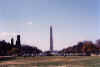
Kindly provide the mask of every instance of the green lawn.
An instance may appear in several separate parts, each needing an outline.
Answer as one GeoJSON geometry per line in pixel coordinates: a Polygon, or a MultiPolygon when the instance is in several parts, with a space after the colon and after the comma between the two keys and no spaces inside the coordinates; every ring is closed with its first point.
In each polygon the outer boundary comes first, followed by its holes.
{"type": "Polygon", "coordinates": [[[17,57],[14,59],[2,61],[1,59],[0,64],[1,65],[5,65],[5,64],[10,66],[7,67],[11,67],[10,65],[14,65],[12,67],[13,67],[14,67],[15,64],[15,67],[17,67],[17,66],[20,67],[26,67],[24,66],[29,67],[33,67],[31,66],[35,67],[34,66],[42,67],[40,66],[46,67],[51,66],[52,67],[53,64],[53,67],[61,66],[66,67],[100,67],[100,57],[98,56],[65,56],[67,57],[59,56],[46,56],[42,57],[17,57]]]}

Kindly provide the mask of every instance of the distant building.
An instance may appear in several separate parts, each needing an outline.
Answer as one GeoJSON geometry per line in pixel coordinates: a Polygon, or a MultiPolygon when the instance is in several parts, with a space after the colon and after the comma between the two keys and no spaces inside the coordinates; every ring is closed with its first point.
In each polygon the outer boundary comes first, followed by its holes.
{"type": "Polygon", "coordinates": [[[53,33],[52,26],[50,26],[50,50],[44,52],[39,55],[42,56],[58,56],[59,55],[58,51],[55,51],[53,45],[53,33]]]}
{"type": "Polygon", "coordinates": [[[63,56],[87,56],[86,53],[64,53],[63,56]]]}
{"type": "Polygon", "coordinates": [[[15,39],[11,38],[11,46],[14,47],[14,40],[15,39]]]}
{"type": "Polygon", "coordinates": [[[53,37],[52,26],[50,26],[50,50],[52,53],[53,49],[53,37]]]}
{"type": "Polygon", "coordinates": [[[21,49],[20,36],[21,35],[17,35],[16,45],[15,43],[14,45],[14,40],[15,39],[11,38],[11,48],[12,46],[11,50],[8,51],[9,55],[16,56],[20,55],[21,49]]]}
{"type": "Polygon", "coordinates": [[[16,46],[16,48],[21,48],[20,37],[20,35],[17,35],[16,46]]]}

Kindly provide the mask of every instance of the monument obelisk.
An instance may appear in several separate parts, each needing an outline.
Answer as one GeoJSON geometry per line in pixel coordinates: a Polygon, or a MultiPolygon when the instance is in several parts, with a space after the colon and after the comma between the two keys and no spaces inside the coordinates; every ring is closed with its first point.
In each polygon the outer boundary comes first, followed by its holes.
{"type": "Polygon", "coordinates": [[[52,26],[50,26],[50,51],[53,52],[53,35],[52,26]]]}

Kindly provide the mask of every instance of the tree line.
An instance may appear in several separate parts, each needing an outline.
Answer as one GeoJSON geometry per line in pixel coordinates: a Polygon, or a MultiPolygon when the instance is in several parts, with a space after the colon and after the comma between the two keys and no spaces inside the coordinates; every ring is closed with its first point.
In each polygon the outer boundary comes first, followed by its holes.
{"type": "Polygon", "coordinates": [[[92,54],[97,54],[95,55],[100,54],[100,40],[97,40],[96,43],[94,43],[91,41],[85,41],[77,43],[77,44],[67,48],[65,48],[58,52],[63,53],[83,53],[87,55],[88,56],[90,56],[92,54]]]}
{"type": "Polygon", "coordinates": [[[31,53],[36,54],[37,54],[42,52],[43,51],[37,48],[38,47],[34,47],[27,45],[21,45],[21,48],[20,48],[15,47],[17,46],[11,45],[11,43],[5,41],[5,40],[1,40],[3,41],[0,41],[0,56],[10,56],[14,55],[17,56],[15,55],[19,56],[23,56],[23,54],[29,53],[33,54],[31,53]]]}

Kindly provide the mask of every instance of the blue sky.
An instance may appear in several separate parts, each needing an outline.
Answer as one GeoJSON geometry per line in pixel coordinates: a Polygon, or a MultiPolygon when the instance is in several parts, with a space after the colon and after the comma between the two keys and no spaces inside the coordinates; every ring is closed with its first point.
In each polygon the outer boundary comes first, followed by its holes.
{"type": "Polygon", "coordinates": [[[40,48],[40,49],[47,50],[49,49],[49,26],[52,25],[53,27],[54,45],[54,49],[57,50],[70,46],[71,46],[75,44],[80,41],[86,40],[90,40],[94,41],[97,39],[99,39],[100,29],[99,24],[100,26],[99,19],[100,14],[99,11],[100,6],[99,3],[100,3],[99,0],[0,0],[0,40],[4,39],[8,41],[10,41],[10,38],[13,37],[14,37],[16,41],[16,35],[18,32],[22,32],[21,34],[22,44],[31,44],[32,46],[36,46],[40,48]]]}

